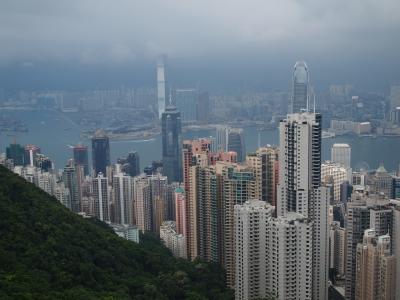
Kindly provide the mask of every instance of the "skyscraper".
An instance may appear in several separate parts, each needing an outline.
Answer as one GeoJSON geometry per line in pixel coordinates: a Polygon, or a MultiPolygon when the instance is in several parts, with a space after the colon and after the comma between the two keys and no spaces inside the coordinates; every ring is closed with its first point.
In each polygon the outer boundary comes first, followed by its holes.
{"type": "Polygon", "coordinates": [[[162,115],[162,154],[163,170],[163,174],[168,177],[169,182],[178,182],[182,181],[182,152],[181,129],[181,122],[180,113],[175,106],[168,106],[165,111],[162,115]]]}
{"type": "Polygon", "coordinates": [[[340,202],[341,194],[341,185],[348,179],[349,175],[349,170],[342,165],[337,163],[333,163],[328,161],[321,164],[321,180],[326,183],[329,181],[331,182],[333,190],[332,193],[333,197],[332,198],[332,205],[340,202]]]}
{"type": "MultiPolygon", "coordinates": [[[[314,296],[313,281],[313,244],[310,242],[312,238],[313,226],[303,215],[293,212],[289,212],[284,216],[279,216],[271,222],[268,248],[270,252],[267,256],[267,263],[271,271],[268,285],[267,286],[269,292],[279,300],[300,299],[328,299],[326,298],[320,298],[314,296]]],[[[322,292],[327,293],[327,289],[322,292]]]]}
{"type": "Polygon", "coordinates": [[[43,190],[49,194],[54,196],[54,192],[56,187],[56,175],[52,173],[48,172],[39,172],[38,175],[38,186],[43,190]]]}
{"type": "Polygon", "coordinates": [[[234,210],[235,262],[235,299],[240,300],[260,299],[266,296],[266,285],[269,278],[269,273],[270,269],[267,265],[268,237],[268,232],[267,228],[273,214],[274,208],[264,201],[256,200],[250,200],[240,205],[235,205],[234,210]]]}
{"type": "Polygon", "coordinates": [[[109,209],[110,191],[107,177],[104,177],[101,172],[97,174],[97,177],[92,178],[92,186],[94,202],[94,213],[97,218],[102,221],[109,221],[110,219],[109,209]]]}
{"type": "Polygon", "coordinates": [[[299,112],[303,109],[309,109],[309,77],[308,68],[305,62],[301,61],[297,61],[294,67],[292,82],[292,92],[289,111],[291,113],[295,113],[299,112]]]}
{"type": "Polygon", "coordinates": [[[345,273],[346,263],[346,231],[344,227],[340,227],[340,222],[334,220],[330,226],[330,268],[334,269],[339,277],[344,277],[345,273]]]}
{"type": "Polygon", "coordinates": [[[76,167],[73,160],[70,160],[66,166],[64,167],[63,174],[63,180],[65,187],[69,189],[70,195],[71,210],[74,212],[80,212],[81,210],[81,206],[80,199],[81,201],[80,193],[78,176],[77,172],[76,167]]]}
{"type": "Polygon", "coordinates": [[[272,205],[276,207],[276,187],[278,180],[279,169],[278,156],[278,148],[268,146],[260,148],[254,153],[249,153],[246,158],[246,164],[251,167],[254,173],[256,184],[255,182],[256,189],[255,194],[255,198],[264,201],[268,202],[272,205]]]}
{"type": "Polygon", "coordinates": [[[166,219],[167,211],[168,181],[167,177],[158,174],[147,177],[149,178],[151,193],[151,199],[152,203],[151,207],[152,215],[152,231],[158,233],[160,229],[161,225],[166,219]]]}
{"type": "Polygon", "coordinates": [[[197,89],[190,88],[188,89],[175,89],[174,94],[174,103],[181,114],[181,118],[182,122],[192,122],[196,121],[197,111],[198,93],[197,89]]]}
{"type": "Polygon", "coordinates": [[[397,286],[396,285],[396,257],[393,256],[391,250],[391,239],[389,235],[377,235],[374,229],[369,229],[364,231],[363,242],[357,245],[356,274],[356,287],[355,300],[373,300],[377,299],[388,300],[394,300],[397,286]]]}
{"type": "Polygon", "coordinates": [[[376,171],[374,175],[372,175],[368,178],[369,184],[371,188],[371,192],[377,194],[383,193],[386,197],[391,198],[393,197],[393,188],[394,178],[388,173],[383,164],[382,163],[376,171]]]}
{"type": "MultiPolygon", "coordinates": [[[[397,283],[400,278],[400,206],[399,204],[394,207],[393,212],[392,239],[392,243],[393,255],[397,258],[396,261],[396,273],[397,283]]],[[[400,289],[396,287],[396,298],[394,299],[400,299],[400,289]]]]}
{"type": "MultiPolygon", "coordinates": [[[[212,140],[207,138],[183,141],[183,173],[185,194],[186,232],[187,240],[188,256],[191,260],[199,257],[205,260],[223,263],[223,228],[224,194],[223,190],[225,186],[224,178],[232,173],[236,166],[236,153],[215,153],[211,152],[212,140]]],[[[236,196],[242,200],[250,193],[246,193],[245,188],[239,185],[241,189],[236,196]]],[[[229,216],[233,215],[233,208],[236,198],[228,198],[232,200],[229,203],[231,209],[229,216]]]]}
{"type": "Polygon", "coordinates": [[[377,227],[375,232],[379,235],[382,235],[392,231],[388,229],[392,223],[392,210],[388,208],[389,200],[385,199],[384,195],[367,195],[357,192],[353,192],[351,199],[347,204],[346,234],[347,242],[346,280],[345,285],[345,295],[347,300],[352,300],[356,299],[356,273],[357,247],[358,243],[362,243],[365,230],[377,227]]]}
{"type": "Polygon", "coordinates": [[[20,145],[15,143],[11,143],[6,149],[6,158],[8,159],[12,159],[13,161],[14,166],[18,166],[16,165],[22,166],[24,165],[25,157],[24,153],[25,153],[24,147],[23,147],[20,145]]]}
{"type": "Polygon", "coordinates": [[[331,149],[331,160],[332,162],[341,164],[342,166],[346,168],[350,168],[351,166],[351,148],[348,144],[340,143],[334,143],[331,149]]]}
{"type": "Polygon", "coordinates": [[[52,170],[53,168],[53,164],[49,157],[48,157],[40,153],[36,155],[36,166],[42,170],[43,171],[48,172],[52,170]]]}
{"type": "Polygon", "coordinates": [[[229,127],[225,126],[218,126],[216,129],[216,151],[223,151],[223,152],[227,151],[228,141],[228,135],[229,127]]]}
{"type": "Polygon", "coordinates": [[[328,209],[329,189],[325,187],[321,187],[321,115],[316,113],[305,112],[301,113],[288,114],[287,119],[280,121],[279,177],[277,207],[277,216],[284,216],[289,212],[295,212],[305,217],[312,225],[312,240],[308,241],[313,244],[312,285],[312,291],[313,299],[326,299],[328,287],[328,209]]]}
{"type": "Polygon", "coordinates": [[[106,169],[110,164],[110,151],[109,138],[103,130],[97,130],[92,138],[92,159],[93,163],[94,177],[97,177],[98,173],[106,174],[106,169]]]}
{"type": "Polygon", "coordinates": [[[222,257],[223,265],[226,271],[227,285],[230,287],[234,287],[235,281],[235,256],[234,233],[234,206],[238,204],[242,204],[251,199],[254,199],[254,178],[252,170],[249,167],[227,163],[218,162],[216,165],[217,171],[221,176],[223,181],[222,186],[222,197],[221,201],[222,209],[222,250],[222,257]]]}
{"type": "Polygon", "coordinates": [[[206,123],[209,119],[210,113],[209,94],[206,92],[201,92],[198,97],[197,108],[197,121],[206,123]]]}
{"type": "Polygon", "coordinates": [[[25,165],[34,166],[36,166],[36,155],[41,153],[41,149],[39,147],[30,144],[25,146],[25,157],[24,161],[25,165]]]}
{"type": "Polygon", "coordinates": [[[151,189],[149,180],[147,176],[143,175],[142,176],[138,176],[134,178],[134,208],[135,218],[136,224],[141,231],[152,231],[152,208],[151,189]]]}
{"type": "Polygon", "coordinates": [[[273,218],[274,207],[264,201],[250,200],[241,205],[235,205],[235,237],[235,300],[247,300],[269,298],[283,300],[294,299],[312,299],[312,246],[310,242],[312,235],[312,224],[303,216],[294,212],[289,212],[284,216],[273,218]]]}
{"type": "Polygon", "coordinates": [[[58,201],[68,208],[71,209],[71,202],[70,192],[68,188],[66,188],[64,183],[63,182],[59,182],[55,188],[54,195],[58,201]]]}
{"type": "Polygon", "coordinates": [[[165,62],[166,58],[164,54],[158,58],[157,65],[157,88],[158,110],[158,114],[160,119],[162,118],[162,114],[164,113],[167,103],[166,96],[167,98],[167,86],[166,79],[165,66],[165,62]]]}
{"type": "Polygon", "coordinates": [[[127,174],[134,177],[140,174],[140,162],[139,153],[136,151],[131,151],[125,159],[118,159],[116,163],[121,164],[121,170],[127,174]]]}
{"type": "Polygon", "coordinates": [[[132,177],[121,172],[119,164],[117,169],[113,176],[113,186],[114,194],[115,214],[116,218],[115,222],[123,225],[127,224],[132,225],[134,224],[134,214],[133,199],[134,195],[133,190],[134,190],[133,181],[132,177]]]}
{"type": "Polygon", "coordinates": [[[242,163],[245,159],[246,154],[245,143],[244,133],[243,129],[237,128],[230,128],[228,132],[227,151],[233,151],[237,153],[237,161],[242,163]]]}
{"type": "Polygon", "coordinates": [[[196,140],[187,140],[183,142],[183,148],[182,152],[183,162],[183,177],[185,196],[185,208],[186,218],[185,223],[187,227],[186,229],[187,251],[188,258],[194,260],[198,255],[197,218],[197,210],[196,179],[196,169],[195,169],[197,162],[196,156],[202,155],[208,159],[208,154],[211,150],[211,141],[207,139],[200,139],[196,140]]]}
{"type": "Polygon", "coordinates": [[[177,233],[181,234],[186,238],[186,201],[183,188],[179,187],[175,189],[175,206],[176,214],[175,212],[176,225],[176,229],[177,233]]]}
{"type": "Polygon", "coordinates": [[[73,147],[73,156],[75,163],[75,164],[83,166],[84,170],[84,176],[89,175],[88,155],[88,150],[87,146],[82,144],[79,144],[73,147]]]}

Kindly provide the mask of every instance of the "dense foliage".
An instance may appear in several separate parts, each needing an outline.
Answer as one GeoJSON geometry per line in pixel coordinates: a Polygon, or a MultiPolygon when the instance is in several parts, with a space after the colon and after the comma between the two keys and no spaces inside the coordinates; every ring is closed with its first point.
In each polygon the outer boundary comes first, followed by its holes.
{"type": "Polygon", "coordinates": [[[107,225],[101,222],[83,218],[74,214],[61,205],[57,200],[4,168],[0,166],[0,299],[233,299],[233,292],[225,288],[224,277],[219,267],[197,261],[193,263],[174,258],[166,248],[153,236],[149,234],[142,235],[140,245],[117,237],[107,225]]]}

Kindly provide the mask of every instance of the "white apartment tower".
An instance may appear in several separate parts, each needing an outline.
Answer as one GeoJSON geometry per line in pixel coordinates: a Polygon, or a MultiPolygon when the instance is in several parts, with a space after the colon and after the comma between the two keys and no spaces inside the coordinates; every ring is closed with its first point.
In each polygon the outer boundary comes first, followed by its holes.
{"type": "Polygon", "coordinates": [[[102,221],[110,221],[109,214],[109,205],[110,189],[108,185],[108,178],[106,177],[100,172],[97,177],[92,179],[92,185],[94,201],[94,211],[96,218],[102,221]]]}
{"type": "Polygon", "coordinates": [[[268,240],[267,228],[271,222],[271,218],[274,212],[274,207],[264,201],[256,200],[250,200],[241,205],[235,205],[234,212],[234,229],[235,251],[235,299],[239,300],[252,299],[258,299],[266,296],[266,285],[270,281],[269,270],[267,264],[268,240]]]}
{"type": "Polygon", "coordinates": [[[273,219],[274,207],[264,201],[256,200],[250,200],[241,205],[236,205],[234,215],[235,221],[234,225],[235,237],[235,300],[249,300],[270,297],[277,300],[312,299],[312,226],[304,216],[290,211],[284,216],[273,219]]]}
{"type": "Polygon", "coordinates": [[[280,121],[279,176],[279,182],[277,190],[277,215],[285,217],[290,211],[302,215],[312,225],[312,237],[309,243],[313,245],[312,288],[312,299],[327,300],[328,280],[328,209],[329,189],[325,187],[321,187],[321,115],[317,113],[303,112],[288,115],[287,119],[280,121]]]}
{"type": "Polygon", "coordinates": [[[113,176],[113,186],[114,192],[116,223],[123,225],[127,224],[132,225],[134,224],[133,195],[134,188],[133,185],[133,178],[121,172],[118,167],[117,172],[113,176]]]}
{"type": "MultiPolygon", "coordinates": [[[[267,264],[271,270],[269,284],[266,289],[271,292],[265,296],[273,295],[278,300],[313,299],[314,290],[312,288],[313,282],[312,278],[313,274],[313,250],[312,237],[313,225],[303,216],[294,212],[290,212],[283,216],[279,216],[271,222],[269,233],[269,244],[270,254],[268,257],[267,264]]],[[[314,298],[317,299],[327,299],[325,298],[314,298]]]]}

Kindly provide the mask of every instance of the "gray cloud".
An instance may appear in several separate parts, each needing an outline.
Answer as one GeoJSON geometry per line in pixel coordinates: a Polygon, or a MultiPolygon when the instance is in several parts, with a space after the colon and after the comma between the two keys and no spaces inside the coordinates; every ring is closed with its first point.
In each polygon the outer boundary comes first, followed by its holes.
{"type": "Polygon", "coordinates": [[[180,0],[71,0],[65,1],[43,0],[1,0],[0,5],[0,62],[56,62],[73,61],[85,64],[110,63],[115,64],[127,63],[154,56],[162,52],[174,57],[189,58],[210,56],[216,58],[259,55],[268,56],[290,55],[306,58],[316,56],[335,56],[331,59],[370,57],[396,57],[400,49],[400,5],[398,0],[248,0],[204,0],[200,1],[180,0]]]}

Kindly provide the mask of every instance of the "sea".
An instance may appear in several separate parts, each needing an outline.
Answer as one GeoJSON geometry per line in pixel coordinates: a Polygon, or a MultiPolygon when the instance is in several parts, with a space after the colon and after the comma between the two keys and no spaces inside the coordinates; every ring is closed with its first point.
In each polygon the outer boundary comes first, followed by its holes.
{"type": "MultiPolygon", "coordinates": [[[[54,163],[57,169],[61,169],[72,156],[71,146],[80,142],[89,146],[89,160],[90,158],[90,141],[81,136],[81,127],[77,124],[65,113],[50,111],[1,110],[0,110],[0,116],[8,116],[20,121],[28,127],[29,131],[16,133],[0,132],[0,152],[5,152],[6,146],[15,141],[20,144],[35,144],[41,148],[42,153],[50,157],[54,163]]],[[[329,160],[331,146],[335,143],[347,143],[352,147],[351,162],[353,169],[373,170],[383,163],[387,170],[392,171],[399,169],[400,157],[400,137],[344,136],[322,139],[322,160],[329,160]]],[[[142,169],[154,160],[161,160],[161,136],[157,135],[152,138],[144,140],[110,140],[110,149],[112,162],[116,162],[117,158],[125,157],[129,151],[138,151],[140,158],[140,165],[142,169]]],[[[254,152],[259,145],[279,145],[278,129],[258,131],[256,127],[244,127],[246,152],[254,152]]],[[[182,139],[188,139],[215,136],[215,130],[184,131],[182,139]]]]}

